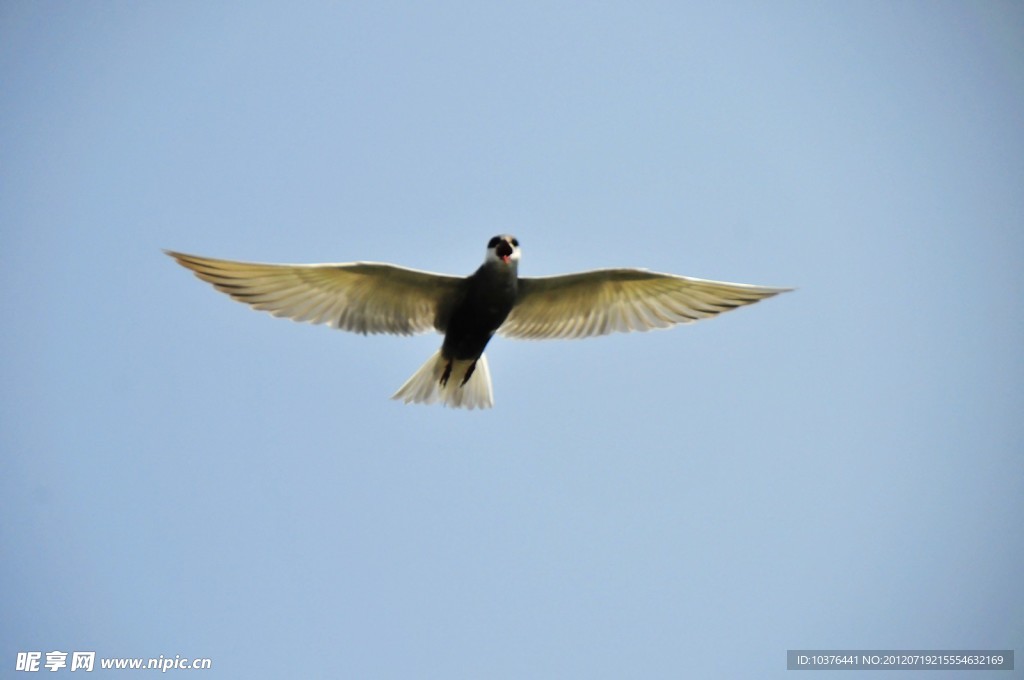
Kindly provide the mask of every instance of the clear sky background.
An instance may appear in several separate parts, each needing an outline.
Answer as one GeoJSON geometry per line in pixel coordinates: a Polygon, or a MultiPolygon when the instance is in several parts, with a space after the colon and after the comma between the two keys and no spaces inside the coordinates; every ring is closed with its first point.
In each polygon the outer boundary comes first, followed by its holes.
{"type": "Polygon", "coordinates": [[[17,651],[94,650],[100,656],[213,658],[207,677],[514,678],[784,678],[787,648],[1024,649],[1024,124],[1024,9],[1019,2],[541,3],[15,2],[0,4],[0,452],[0,667],[12,671],[17,651]],[[272,318],[230,301],[163,256],[161,247],[226,258],[288,262],[377,260],[461,275],[479,266],[489,237],[505,231],[521,239],[523,276],[621,265],[799,290],[691,327],[579,341],[519,342],[497,338],[488,349],[497,407],[484,413],[401,405],[388,397],[439,346],[440,337],[363,337],[272,318]]]}

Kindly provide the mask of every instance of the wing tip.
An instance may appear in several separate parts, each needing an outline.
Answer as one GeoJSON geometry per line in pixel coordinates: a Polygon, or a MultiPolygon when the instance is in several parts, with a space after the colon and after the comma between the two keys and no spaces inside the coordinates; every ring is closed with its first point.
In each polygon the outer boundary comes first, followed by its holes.
{"type": "Polygon", "coordinates": [[[173,259],[179,264],[188,268],[188,262],[197,260],[197,256],[170,249],[164,248],[160,250],[165,254],[173,259]]]}
{"type": "Polygon", "coordinates": [[[796,291],[798,287],[769,287],[770,295],[774,296],[775,295],[796,291]]]}

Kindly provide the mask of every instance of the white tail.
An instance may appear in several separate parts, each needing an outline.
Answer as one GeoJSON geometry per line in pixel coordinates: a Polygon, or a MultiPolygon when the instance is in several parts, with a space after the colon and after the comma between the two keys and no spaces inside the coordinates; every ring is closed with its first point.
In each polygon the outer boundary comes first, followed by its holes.
{"type": "Polygon", "coordinates": [[[493,395],[487,360],[483,354],[477,361],[475,370],[466,384],[462,385],[463,377],[472,364],[471,360],[454,360],[449,379],[445,385],[441,386],[441,379],[448,361],[443,358],[439,348],[391,398],[409,403],[419,403],[430,404],[440,401],[443,405],[454,408],[489,408],[493,406],[493,395]]]}

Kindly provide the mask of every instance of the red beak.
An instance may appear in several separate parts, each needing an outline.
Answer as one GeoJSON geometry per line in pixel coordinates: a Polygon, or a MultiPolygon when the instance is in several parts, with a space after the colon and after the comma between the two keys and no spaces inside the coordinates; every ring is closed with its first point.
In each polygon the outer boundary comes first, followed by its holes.
{"type": "Polygon", "coordinates": [[[502,239],[497,245],[495,252],[498,257],[506,264],[508,264],[511,256],[514,252],[513,248],[508,241],[502,239]]]}

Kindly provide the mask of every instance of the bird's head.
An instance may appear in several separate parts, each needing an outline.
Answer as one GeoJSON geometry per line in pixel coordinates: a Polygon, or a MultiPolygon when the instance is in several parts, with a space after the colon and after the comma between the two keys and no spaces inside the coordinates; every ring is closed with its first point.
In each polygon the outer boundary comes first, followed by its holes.
{"type": "Polygon", "coordinates": [[[518,240],[514,236],[508,235],[499,235],[490,239],[487,247],[487,251],[485,261],[500,263],[506,265],[518,262],[521,253],[518,240]]]}

